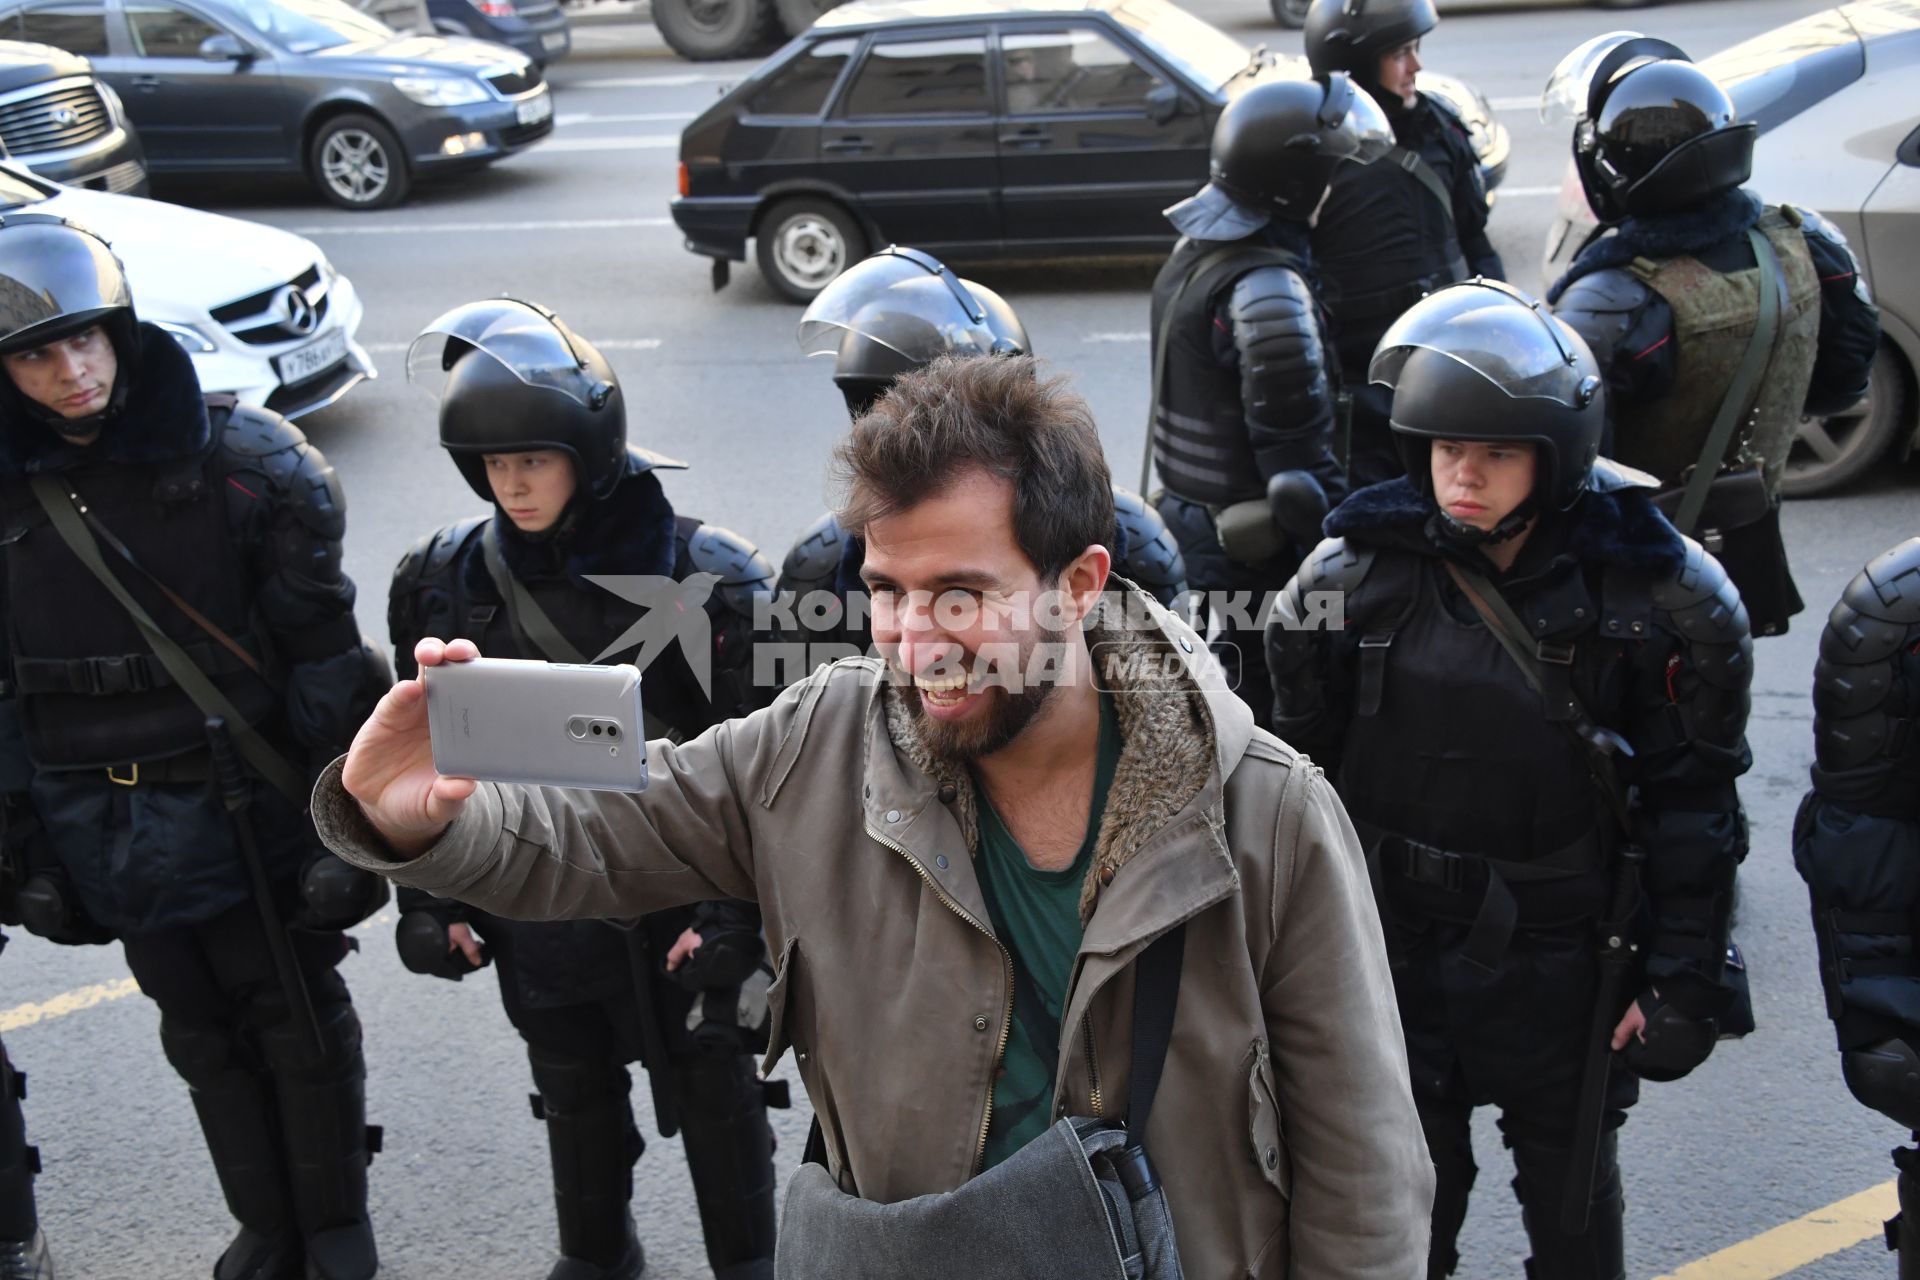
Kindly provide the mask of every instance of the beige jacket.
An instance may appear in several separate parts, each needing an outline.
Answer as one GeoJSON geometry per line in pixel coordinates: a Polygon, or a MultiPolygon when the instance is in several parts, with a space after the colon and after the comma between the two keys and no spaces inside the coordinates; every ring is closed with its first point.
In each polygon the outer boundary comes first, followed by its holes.
{"type": "MultiPolygon", "coordinates": [[[[1360,849],[1340,803],[1319,769],[1261,730],[1233,694],[1199,689],[1191,664],[1201,642],[1159,610],[1154,631],[1094,634],[1097,655],[1151,656],[1158,671],[1115,684],[1124,741],[1082,903],[1085,931],[1063,1018],[1055,1113],[1114,1116],[1125,1109],[1130,1054],[1132,961],[1160,932],[1187,921],[1183,974],[1170,1053],[1145,1140],[1172,1206],[1183,1266],[1190,1280],[1347,1277],[1410,1280],[1424,1276],[1433,1175],[1413,1104],[1390,975],[1360,849]]],[[[650,787],[642,796],[483,784],[443,839],[415,861],[395,863],[340,785],[337,761],[315,791],[315,815],[326,842],[345,859],[429,892],[523,919],[624,916],[717,896],[758,900],[775,965],[769,1069],[791,1046],[842,1188],[885,1203],[957,1187],[978,1170],[991,1108],[991,1085],[1012,1017],[1012,959],[994,936],[972,864],[977,800],[967,771],[945,769],[923,755],[879,662],[854,659],[823,668],[756,715],[722,724],[685,745],[649,744],[650,787]]]]}

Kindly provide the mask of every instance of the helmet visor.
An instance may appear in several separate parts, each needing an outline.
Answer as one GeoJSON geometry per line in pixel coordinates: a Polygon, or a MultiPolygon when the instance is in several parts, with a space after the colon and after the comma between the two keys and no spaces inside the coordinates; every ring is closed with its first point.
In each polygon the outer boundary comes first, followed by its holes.
{"type": "Polygon", "coordinates": [[[1322,116],[1321,147],[1328,154],[1364,164],[1384,157],[1396,145],[1392,127],[1385,112],[1370,94],[1353,83],[1345,73],[1334,73],[1329,80],[1322,116]]]}
{"type": "Polygon", "coordinates": [[[489,355],[527,385],[559,391],[586,408],[598,409],[612,388],[588,364],[589,347],[560,320],[540,307],[513,299],[492,299],[457,306],[428,325],[410,344],[407,359],[407,380],[439,398],[451,363],[448,357],[450,343],[457,342],[489,355]]]}
{"type": "Polygon", "coordinates": [[[1411,307],[1382,337],[1369,366],[1369,382],[1394,387],[1413,352],[1428,349],[1465,365],[1514,399],[1549,399],[1572,409],[1586,406],[1598,391],[1597,365],[1578,336],[1536,302],[1515,290],[1481,282],[1466,282],[1444,288],[1411,307]]]}
{"type": "Polygon", "coordinates": [[[1543,91],[1539,111],[1541,122],[1550,125],[1566,125],[1587,117],[1590,93],[1595,75],[1613,53],[1629,42],[1647,39],[1640,32],[1619,30],[1590,38],[1568,53],[1554,69],[1543,91]]]}
{"type": "Polygon", "coordinates": [[[937,261],[917,251],[889,250],[866,260],[834,280],[814,300],[801,319],[797,338],[806,355],[837,354],[847,334],[852,333],[894,351],[912,363],[922,363],[944,354],[967,355],[993,353],[999,338],[987,309],[959,279],[937,261]]]}

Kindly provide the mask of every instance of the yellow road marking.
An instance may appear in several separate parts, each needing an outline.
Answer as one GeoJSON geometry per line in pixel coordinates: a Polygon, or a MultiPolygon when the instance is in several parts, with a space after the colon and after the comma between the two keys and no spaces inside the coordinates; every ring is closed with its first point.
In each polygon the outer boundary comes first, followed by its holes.
{"type": "Polygon", "coordinates": [[[1659,1280],[1775,1280],[1822,1258],[1883,1234],[1883,1223],[1899,1211],[1894,1181],[1888,1181],[1684,1266],[1659,1280]]]}
{"type": "Polygon", "coordinates": [[[135,979],[128,977],[111,982],[96,984],[60,994],[43,1002],[29,1002],[0,1011],[0,1034],[14,1031],[135,994],[138,990],[135,979]]]}

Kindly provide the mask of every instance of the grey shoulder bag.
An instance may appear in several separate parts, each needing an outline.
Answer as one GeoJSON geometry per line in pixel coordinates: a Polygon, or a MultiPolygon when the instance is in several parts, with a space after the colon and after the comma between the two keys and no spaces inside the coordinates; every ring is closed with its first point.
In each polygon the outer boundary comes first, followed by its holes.
{"type": "Polygon", "coordinates": [[[1126,1124],[1091,1118],[1065,1117],[1010,1158],[954,1190],[884,1206],[846,1194],[822,1165],[804,1162],[789,1184],[776,1260],[777,1280],[1028,1280],[1036,1276],[1070,1275],[1087,1280],[1183,1280],[1170,1211],[1141,1141],[1165,1061],[1177,1003],[1185,925],[1156,938],[1137,960],[1129,1115],[1126,1124]]]}

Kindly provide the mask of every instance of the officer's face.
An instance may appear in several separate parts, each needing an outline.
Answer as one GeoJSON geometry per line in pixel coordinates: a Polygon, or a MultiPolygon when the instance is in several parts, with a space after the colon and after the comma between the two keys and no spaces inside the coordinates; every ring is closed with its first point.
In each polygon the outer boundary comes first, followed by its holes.
{"type": "Polygon", "coordinates": [[[0,357],[7,373],[21,393],[64,419],[82,418],[107,408],[117,372],[117,356],[105,329],[97,325],[82,332],[36,348],[0,357]]]}
{"type": "Polygon", "coordinates": [[[1430,467],[1436,503],[1457,522],[1490,531],[1523,503],[1532,492],[1536,469],[1536,450],[1532,444],[1495,444],[1438,440],[1431,445],[1430,467]]]}
{"type": "Polygon", "coordinates": [[[574,494],[577,482],[571,457],[561,450],[538,450],[525,452],[482,455],[495,501],[519,530],[530,533],[543,532],[556,523],[574,494]]]}
{"type": "Polygon", "coordinates": [[[1055,686],[1078,679],[1087,657],[1080,621],[1097,600],[1111,562],[1105,547],[1089,547],[1056,581],[1043,583],[1013,533],[1014,488],[1008,480],[974,468],[941,493],[865,526],[867,546],[861,575],[871,595],[871,631],[879,652],[890,664],[924,743],[936,754],[951,760],[972,760],[1010,744],[1041,712],[1055,686]]]}
{"type": "Polygon", "coordinates": [[[1399,97],[1402,106],[1413,107],[1417,101],[1415,84],[1418,72],[1422,65],[1419,58],[1420,41],[1416,39],[1382,55],[1379,61],[1377,80],[1385,94],[1399,97]]]}

